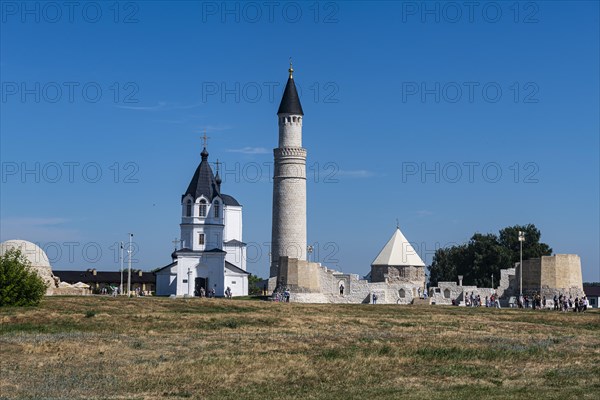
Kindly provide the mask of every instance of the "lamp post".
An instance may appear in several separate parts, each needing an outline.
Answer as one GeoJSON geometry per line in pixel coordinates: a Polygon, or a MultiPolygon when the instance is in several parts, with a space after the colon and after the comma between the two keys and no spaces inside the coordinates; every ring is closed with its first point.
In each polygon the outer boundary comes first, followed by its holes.
{"type": "Polygon", "coordinates": [[[523,243],[525,240],[525,234],[523,231],[519,231],[518,234],[518,239],[520,243],[520,269],[519,267],[520,273],[520,297],[524,296],[523,295],[522,282],[522,274],[523,266],[522,264],[523,258],[522,254],[523,250],[523,243]]]}
{"type": "MultiPolygon", "coordinates": [[[[308,245],[307,248],[307,261],[310,261],[310,255],[313,253],[314,249],[312,245],[308,245]]],[[[314,257],[313,260],[314,262],[314,257]]]]}
{"type": "Polygon", "coordinates": [[[491,287],[493,290],[494,286],[494,284],[493,281],[494,283],[493,277],[493,273],[491,276],[492,283],[491,287]]]}
{"type": "Polygon", "coordinates": [[[187,294],[189,298],[191,295],[191,277],[192,273],[191,268],[188,268],[188,273],[187,271],[188,279],[187,278],[188,287],[187,294]]]}
{"type": "Polygon", "coordinates": [[[122,240],[120,243],[120,281],[119,294],[122,295],[123,293],[123,252],[124,248],[122,240]]]}
{"type": "Polygon", "coordinates": [[[131,267],[132,247],[132,240],[133,234],[129,232],[129,247],[127,251],[128,253],[128,289],[127,293],[129,298],[131,295],[131,267]]]}

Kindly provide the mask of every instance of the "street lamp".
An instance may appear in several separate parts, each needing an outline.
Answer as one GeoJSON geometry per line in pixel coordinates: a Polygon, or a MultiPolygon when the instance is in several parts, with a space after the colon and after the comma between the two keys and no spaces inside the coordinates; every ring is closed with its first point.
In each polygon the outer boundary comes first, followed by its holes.
{"type": "Polygon", "coordinates": [[[122,240],[120,243],[120,281],[119,294],[122,295],[123,293],[123,252],[124,248],[122,240]]]}
{"type": "MultiPolygon", "coordinates": [[[[308,258],[307,256],[307,261],[310,261],[310,254],[312,254],[314,250],[313,246],[312,245],[308,245],[307,248],[308,258]]],[[[314,257],[313,260],[314,262],[314,257]]]]}
{"type": "Polygon", "coordinates": [[[190,297],[191,295],[191,278],[192,272],[191,268],[188,268],[188,272],[187,273],[188,277],[187,281],[188,285],[187,296],[190,297]]]}
{"type": "Polygon", "coordinates": [[[493,290],[494,287],[494,285],[493,281],[494,283],[493,277],[493,273],[491,276],[492,284],[491,286],[493,290]]]}
{"type": "Polygon", "coordinates": [[[128,292],[128,297],[131,297],[131,268],[132,248],[132,239],[133,235],[131,232],[129,235],[129,247],[127,251],[128,253],[128,289],[127,294],[128,292]]]}
{"type": "Polygon", "coordinates": [[[522,284],[522,275],[523,267],[522,263],[523,259],[522,252],[523,254],[523,243],[525,240],[525,232],[519,230],[518,235],[518,239],[520,243],[520,297],[524,296],[523,295],[522,284]]]}

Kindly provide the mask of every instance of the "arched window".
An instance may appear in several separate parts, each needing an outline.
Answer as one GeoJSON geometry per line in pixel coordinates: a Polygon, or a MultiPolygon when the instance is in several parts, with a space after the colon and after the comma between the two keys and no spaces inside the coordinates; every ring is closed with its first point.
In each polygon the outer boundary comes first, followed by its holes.
{"type": "Polygon", "coordinates": [[[445,289],[444,292],[444,298],[445,298],[449,299],[451,294],[450,290],[449,289],[445,289]]]}
{"type": "Polygon", "coordinates": [[[200,199],[199,210],[199,216],[202,217],[206,217],[207,209],[206,201],[203,198],[201,201],[200,199]]]}
{"type": "Polygon", "coordinates": [[[399,292],[399,297],[401,298],[405,298],[406,296],[405,291],[404,289],[400,289],[399,292]]]}
{"type": "Polygon", "coordinates": [[[186,206],[186,216],[190,217],[191,215],[192,217],[192,200],[188,199],[186,206]]]}
{"type": "Polygon", "coordinates": [[[213,205],[214,211],[214,216],[215,218],[219,218],[220,214],[220,205],[218,201],[216,200],[215,200],[213,205]]]}

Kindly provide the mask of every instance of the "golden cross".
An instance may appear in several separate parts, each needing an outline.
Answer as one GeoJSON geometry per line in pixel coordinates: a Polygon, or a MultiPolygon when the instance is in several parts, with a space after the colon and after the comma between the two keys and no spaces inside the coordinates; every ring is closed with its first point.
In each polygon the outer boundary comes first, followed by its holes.
{"type": "Polygon", "coordinates": [[[204,129],[204,133],[202,137],[201,137],[203,141],[203,147],[205,148],[207,147],[207,143],[209,138],[211,138],[206,135],[206,129],[204,129]]]}

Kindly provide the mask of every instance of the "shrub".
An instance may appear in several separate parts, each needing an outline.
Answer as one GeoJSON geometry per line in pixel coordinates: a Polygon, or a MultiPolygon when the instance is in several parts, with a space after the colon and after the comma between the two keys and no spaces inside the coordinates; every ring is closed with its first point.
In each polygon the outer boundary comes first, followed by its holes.
{"type": "Polygon", "coordinates": [[[20,250],[16,249],[11,249],[0,257],[0,306],[33,306],[38,304],[46,291],[46,285],[42,279],[32,268],[30,263],[20,250]]]}

